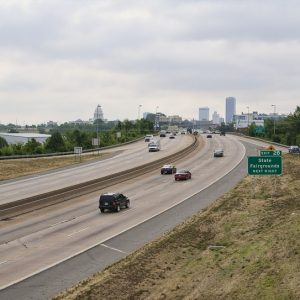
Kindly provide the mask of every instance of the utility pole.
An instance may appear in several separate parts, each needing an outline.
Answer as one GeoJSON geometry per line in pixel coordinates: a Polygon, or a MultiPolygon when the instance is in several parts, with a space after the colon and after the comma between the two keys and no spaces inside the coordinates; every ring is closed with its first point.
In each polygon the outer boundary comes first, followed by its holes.
{"type": "Polygon", "coordinates": [[[275,137],[275,131],[276,133],[275,126],[275,119],[276,109],[276,105],[273,104],[270,106],[274,107],[273,119],[274,123],[273,126],[274,124],[273,129],[273,133],[275,137]]]}
{"type": "Polygon", "coordinates": [[[140,110],[142,106],[141,103],[138,107],[138,120],[140,120],[140,110]]]}
{"type": "Polygon", "coordinates": [[[159,122],[158,111],[159,106],[156,106],[155,122],[155,132],[159,126],[159,122]]]}
{"type": "Polygon", "coordinates": [[[248,114],[247,119],[248,127],[247,125],[248,129],[248,135],[250,135],[249,121],[250,114],[249,113],[249,106],[247,106],[248,114]]]}

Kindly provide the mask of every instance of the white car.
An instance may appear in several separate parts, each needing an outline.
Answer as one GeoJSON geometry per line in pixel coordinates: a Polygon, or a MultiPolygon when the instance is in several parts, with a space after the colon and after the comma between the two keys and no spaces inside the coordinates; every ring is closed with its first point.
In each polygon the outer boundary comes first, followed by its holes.
{"type": "Polygon", "coordinates": [[[147,142],[151,142],[149,141],[153,140],[153,135],[146,135],[144,141],[147,142]]]}

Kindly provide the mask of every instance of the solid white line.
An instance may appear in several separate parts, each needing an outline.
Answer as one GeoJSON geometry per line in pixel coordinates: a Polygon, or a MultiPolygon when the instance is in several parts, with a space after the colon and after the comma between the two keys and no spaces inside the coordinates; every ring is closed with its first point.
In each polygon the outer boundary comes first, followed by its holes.
{"type": "Polygon", "coordinates": [[[127,253],[121,250],[108,246],[104,244],[99,244],[102,246],[115,251],[125,254],[127,254],[127,253]]]}
{"type": "Polygon", "coordinates": [[[72,233],[66,236],[71,237],[72,237],[72,236],[77,234],[83,231],[84,231],[90,227],[86,227],[86,228],[81,229],[72,233]]]}
{"type": "Polygon", "coordinates": [[[234,166],[225,174],[220,176],[197,192],[189,196],[169,207],[158,213],[156,213],[150,217],[133,225],[128,228],[124,228],[124,230],[107,238],[104,240],[99,241],[90,246],[75,253],[61,260],[44,267],[32,273],[33,274],[26,275],[10,283],[3,286],[0,286],[0,290],[4,289],[15,284],[20,282],[28,278],[38,274],[63,262],[67,260],[85,252],[97,246],[98,246],[104,242],[109,240],[145,222],[157,216],[174,207],[192,197],[204,190],[215,183],[228,174],[239,165],[242,160],[244,159],[246,153],[246,149],[242,143],[243,149],[243,154],[241,158],[238,163],[234,166]]]}

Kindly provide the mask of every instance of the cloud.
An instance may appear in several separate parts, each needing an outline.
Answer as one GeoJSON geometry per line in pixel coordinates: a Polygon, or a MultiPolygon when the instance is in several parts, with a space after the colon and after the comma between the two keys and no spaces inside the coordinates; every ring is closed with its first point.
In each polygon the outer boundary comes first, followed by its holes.
{"type": "MultiPolygon", "coordinates": [[[[238,107],[250,106],[254,111],[270,110],[270,103],[276,102],[280,111],[287,113],[294,110],[299,101],[299,56],[300,2],[293,0],[242,1],[238,0],[186,0],[145,1],[95,0],[84,1],[74,0],[29,1],[12,0],[0,3],[0,63],[1,67],[0,82],[0,99],[1,111],[7,122],[12,118],[10,105],[18,108],[21,101],[29,101],[36,107],[36,119],[58,119],[62,121],[78,118],[86,119],[91,116],[96,105],[102,105],[105,116],[110,119],[136,118],[138,105],[143,104],[142,110],[154,111],[157,105],[165,114],[183,114],[187,117],[197,117],[198,107],[211,105],[211,109],[224,115],[224,102],[227,95],[237,96],[238,107]],[[62,106],[63,110],[58,114],[54,108],[62,106]],[[43,107],[47,107],[46,115],[43,107]]],[[[25,116],[23,110],[13,112],[25,116]]],[[[29,120],[34,121],[32,113],[29,120]]]]}

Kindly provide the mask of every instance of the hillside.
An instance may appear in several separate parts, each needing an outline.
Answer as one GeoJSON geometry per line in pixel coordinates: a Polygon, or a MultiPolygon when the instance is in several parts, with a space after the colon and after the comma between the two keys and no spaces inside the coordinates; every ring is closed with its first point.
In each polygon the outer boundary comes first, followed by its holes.
{"type": "Polygon", "coordinates": [[[254,185],[253,177],[247,177],[237,186],[206,209],[195,215],[167,234],[97,274],[58,296],[54,299],[218,299],[300,299],[300,157],[287,155],[284,159],[284,175],[278,178],[263,176],[257,178],[254,185]]]}

